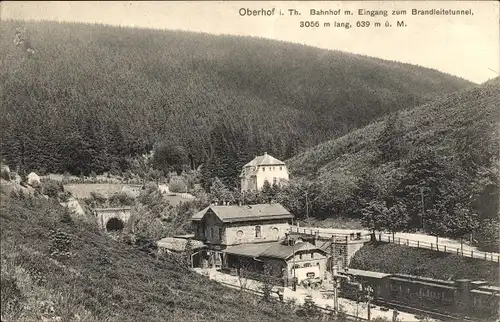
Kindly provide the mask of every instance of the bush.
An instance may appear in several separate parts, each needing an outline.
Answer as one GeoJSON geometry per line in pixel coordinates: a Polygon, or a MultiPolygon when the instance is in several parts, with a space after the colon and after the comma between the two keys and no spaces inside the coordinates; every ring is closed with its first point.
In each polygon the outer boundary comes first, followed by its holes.
{"type": "Polygon", "coordinates": [[[113,195],[109,198],[109,202],[111,206],[131,206],[135,204],[135,198],[124,192],[120,192],[120,193],[113,195]]]}
{"type": "Polygon", "coordinates": [[[305,317],[314,319],[318,319],[322,317],[322,313],[321,309],[317,307],[311,295],[309,294],[305,297],[304,303],[297,312],[297,315],[305,317]]]}
{"type": "Polygon", "coordinates": [[[63,191],[58,193],[58,199],[62,202],[68,202],[70,197],[71,197],[71,193],[67,191],[63,191]]]}
{"type": "Polygon", "coordinates": [[[175,192],[186,192],[187,184],[186,180],[184,177],[180,176],[174,176],[170,179],[169,183],[169,187],[170,191],[175,192]]]}
{"type": "Polygon", "coordinates": [[[63,185],[59,182],[54,180],[49,179],[42,181],[41,189],[41,193],[51,198],[54,198],[58,197],[59,193],[64,191],[63,185]]]}
{"type": "Polygon", "coordinates": [[[107,199],[105,196],[97,192],[92,192],[90,193],[91,197],[91,201],[98,205],[102,205],[106,203],[107,199]]]}
{"type": "Polygon", "coordinates": [[[70,255],[71,240],[71,236],[67,233],[59,229],[56,230],[52,230],[49,235],[50,239],[50,249],[49,249],[51,257],[62,258],[68,258],[70,255]]]}
{"type": "Polygon", "coordinates": [[[485,219],[480,226],[478,233],[476,234],[477,246],[480,250],[490,252],[499,252],[500,240],[500,234],[499,221],[496,219],[485,219]]]}

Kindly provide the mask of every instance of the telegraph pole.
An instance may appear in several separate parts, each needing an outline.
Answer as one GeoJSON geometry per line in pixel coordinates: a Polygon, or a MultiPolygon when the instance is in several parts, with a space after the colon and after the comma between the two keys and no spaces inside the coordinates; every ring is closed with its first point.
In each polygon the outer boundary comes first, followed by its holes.
{"type": "Polygon", "coordinates": [[[332,274],[333,293],[334,303],[334,310],[337,314],[338,312],[338,301],[337,286],[338,288],[337,281],[337,270],[335,258],[334,244],[335,238],[333,234],[330,246],[330,254],[331,262],[332,268],[331,266],[332,274]]]}
{"type": "Polygon", "coordinates": [[[296,291],[296,276],[295,259],[295,247],[294,249],[295,243],[293,239],[292,241],[292,245],[293,261],[292,265],[293,273],[293,285],[292,287],[293,291],[296,291]]]}
{"type": "Polygon", "coordinates": [[[422,209],[421,220],[422,228],[425,234],[424,219],[425,207],[424,202],[424,198],[423,187],[420,188],[421,196],[421,203],[422,209]]]}
{"type": "Polygon", "coordinates": [[[309,224],[309,214],[308,199],[308,193],[306,190],[305,194],[306,200],[306,215],[308,226],[309,224]]]}
{"type": "Polygon", "coordinates": [[[368,285],[366,290],[367,294],[367,311],[368,319],[370,322],[371,318],[371,308],[370,308],[372,297],[373,290],[371,286],[368,285]]]}

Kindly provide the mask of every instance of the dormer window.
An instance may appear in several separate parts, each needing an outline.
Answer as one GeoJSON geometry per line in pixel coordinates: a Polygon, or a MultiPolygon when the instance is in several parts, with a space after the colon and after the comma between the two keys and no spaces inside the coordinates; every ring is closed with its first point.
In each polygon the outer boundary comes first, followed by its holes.
{"type": "Polygon", "coordinates": [[[280,165],[279,170],[282,171],[282,166],[281,167],[280,165]]]}

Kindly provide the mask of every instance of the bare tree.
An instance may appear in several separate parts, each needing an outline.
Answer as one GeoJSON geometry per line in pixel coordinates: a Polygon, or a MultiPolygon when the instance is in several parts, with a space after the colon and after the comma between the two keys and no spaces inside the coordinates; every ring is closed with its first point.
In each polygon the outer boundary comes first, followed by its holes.
{"type": "Polygon", "coordinates": [[[244,294],[243,293],[247,287],[249,274],[249,268],[240,258],[237,271],[238,279],[240,287],[240,294],[244,294]]]}

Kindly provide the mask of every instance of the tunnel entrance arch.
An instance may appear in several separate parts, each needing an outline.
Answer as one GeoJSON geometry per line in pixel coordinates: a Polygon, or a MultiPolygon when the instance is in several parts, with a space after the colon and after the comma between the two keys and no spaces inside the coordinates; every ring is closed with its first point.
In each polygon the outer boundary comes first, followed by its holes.
{"type": "Polygon", "coordinates": [[[131,208],[129,207],[121,207],[119,208],[98,208],[94,209],[94,213],[97,219],[99,225],[101,229],[108,231],[119,231],[123,230],[125,226],[128,222],[130,218],[131,208]]]}
{"type": "Polygon", "coordinates": [[[124,225],[123,221],[118,218],[114,217],[110,219],[109,219],[107,223],[106,224],[106,230],[109,231],[122,231],[124,227],[124,225]]]}

